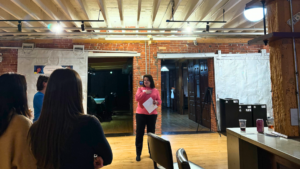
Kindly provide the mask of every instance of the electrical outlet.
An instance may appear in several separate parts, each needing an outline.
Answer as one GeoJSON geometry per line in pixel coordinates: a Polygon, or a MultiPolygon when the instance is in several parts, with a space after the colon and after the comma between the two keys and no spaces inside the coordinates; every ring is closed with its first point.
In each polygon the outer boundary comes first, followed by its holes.
{"type": "Polygon", "coordinates": [[[294,126],[298,126],[298,109],[297,109],[293,108],[295,109],[290,109],[291,121],[291,125],[294,126]]]}

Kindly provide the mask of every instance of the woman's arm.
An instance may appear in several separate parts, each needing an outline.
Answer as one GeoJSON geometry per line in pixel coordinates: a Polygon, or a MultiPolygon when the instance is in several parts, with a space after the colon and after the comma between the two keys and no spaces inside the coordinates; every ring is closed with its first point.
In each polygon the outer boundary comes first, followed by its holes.
{"type": "MultiPolygon", "coordinates": [[[[92,117],[92,119],[90,122],[92,132],[93,130],[93,134],[94,135],[90,136],[91,140],[91,145],[94,150],[94,154],[96,154],[103,159],[103,166],[111,164],[113,157],[112,151],[110,146],[104,134],[103,130],[99,121],[96,117],[92,117]]],[[[93,158],[92,156],[91,158],[93,158]]]]}
{"type": "Polygon", "coordinates": [[[136,101],[138,101],[138,102],[144,99],[144,98],[147,94],[144,92],[143,92],[141,88],[138,88],[138,89],[135,96],[136,101]]]}
{"type": "Polygon", "coordinates": [[[157,102],[157,106],[160,106],[162,102],[160,96],[159,92],[156,88],[157,92],[157,96],[156,100],[157,102]]]}

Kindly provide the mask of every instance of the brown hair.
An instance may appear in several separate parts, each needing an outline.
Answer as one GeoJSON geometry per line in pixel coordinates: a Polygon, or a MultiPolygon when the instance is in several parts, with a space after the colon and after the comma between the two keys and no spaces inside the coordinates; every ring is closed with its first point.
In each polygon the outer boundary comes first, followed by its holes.
{"type": "Polygon", "coordinates": [[[27,86],[25,76],[18,74],[14,74],[10,73],[8,74],[4,74],[0,76],[0,136],[4,133],[8,126],[11,120],[15,114],[23,115],[29,118],[33,117],[32,116],[28,109],[27,90],[27,86]]]}
{"type": "Polygon", "coordinates": [[[153,88],[151,89],[155,88],[154,80],[153,79],[152,75],[144,75],[143,78],[143,85],[145,88],[144,82],[144,78],[148,78],[150,82],[150,88],[153,88]]]}
{"type": "Polygon", "coordinates": [[[49,77],[41,75],[40,75],[37,81],[37,82],[36,86],[38,91],[40,91],[44,89],[44,84],[42,83],[47,82],[48,82],[49,77]]]}
{"type": "Polygon", "coordinates": [[[33,154],[37,161],[37,167],[44,169],[58,169],[60,166],[61,151],[69,135],[72,131],[74,123],[75,123],[79,116],[83,114],[83,107],[82,102],[83,98],[82,93],[82,84],[81,79],[77,72],[71,69],[56,69],[51,75],[48,82],[47,89],[45,93],[43,105],[41,113],[39,118],[32,126],[29,131],[30,143],[33,154]]]}

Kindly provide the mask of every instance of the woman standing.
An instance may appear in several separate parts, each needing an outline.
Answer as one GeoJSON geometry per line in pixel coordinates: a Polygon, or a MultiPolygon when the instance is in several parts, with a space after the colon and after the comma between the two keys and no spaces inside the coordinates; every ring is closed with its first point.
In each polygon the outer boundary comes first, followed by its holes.
{"type": "Polygon", "coordinates": [[[33,154],[37,161],[37,167],[41,169],[90,169],[99,168],[112,162],[112,152],[110,146],[105,137],[99,121],[94,116],[84,115],[82,102],[83,98],[82,93],[82,84],[81,79],[77,72],[71,69],[56,69],[51,75],[48,82],[41,113],[39,118],[32,126],[29,132],[31,147],[33,154]],[[94,164],[94,153],[100,158],[98,165],[94,164]]]}
{"type": "Polygon", "coordinates": [[[155,127],[157,116],[157,111],[155,110],[151,112],[149,112],[144,108],[143,103],[149,99],[151,97],[153,100],[153,104],[158,106],[161,105],[161,101],[159,92],[155,87],[154,81],[151,75],[144,75],[143,80],[143,87],[138,88],[135,98],[138,103],[138,106],[136,110],[136,144],[135,142],[136,148],[136,155],[137,153],[136,161],[140,161],[140,157],[142,152],[143,142],[143,138],[144,134],[145,126],[147,126],[147,133],[152,132],[150,133],[155,133],[155,127]]]}
{"type": "Polygon", "coordinates": [[[30,119],[32,115],[28,109],[27,92],[27,88],[25,76],[17,74],[4,74],[0,76],[0,169],[10,169],[14,168],[19,169],[36,169],[36,161],[30,151],[29,144],[27,138],[28,133],[29,129],[32,124],[30,119]]]}

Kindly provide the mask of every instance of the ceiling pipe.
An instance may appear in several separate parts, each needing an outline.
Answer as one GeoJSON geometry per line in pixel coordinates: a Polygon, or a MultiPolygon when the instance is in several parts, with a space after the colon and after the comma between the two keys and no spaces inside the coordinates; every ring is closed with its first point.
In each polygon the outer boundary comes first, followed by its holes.
{"type": "MultiPolygon", "coordinates": [[[[85,27],[85,30],[126,30],[131,31],[138,30],[142,30],[161,31],[165,30],[168,31],[185,31],[185,28],[97,28],[85,27]]],[[[211,31],[262,31],[265,29],[263,28],[210,28],[211,31]]],[[[43,30],[50,30],[46,27],[21,27],[24,29],[28,29],[43,30]]],[[[63,27],[64,30],[81,30],[81,27],[63,27]]],[[[194,31],[204,31],[207,29],[205,28],[193,28],[194,31]]],[[[19,29],[16,27],[0,27],[0,29],[19,29]]]]}
{"type": "Polygon", "coordinates": [[[216,36],[214,35],[221,36],[236,36],[240,35],[247,36],[247,35],[251,36],[255,36],[264,35],[264,33],[254,32],[256,33],[238,32],[230,32],[226,33],[220,32],[195,32],[191,33],[187,32],[179,32],[175,33],[165,32],[65,32],[61,33],[43,32],[0,32],[0,36],[6,36],[13,35],[11,36],[26,35],[39,35],[58,36],[56,37],[62,36],[79,35],[77,36],[90,35],[187,35],[192,36],[190,35],[207,36],[216,36]]]}

